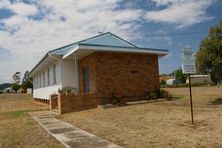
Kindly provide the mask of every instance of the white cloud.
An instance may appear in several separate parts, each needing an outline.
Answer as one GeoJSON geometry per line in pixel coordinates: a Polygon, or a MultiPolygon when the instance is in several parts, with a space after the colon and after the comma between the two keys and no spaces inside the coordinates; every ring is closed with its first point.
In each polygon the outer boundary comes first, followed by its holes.
{"type": "Polygon", "coordinates": [[[159,10],[149,11],[146,13],[145,18],[148,21],[159,22],[178,25],[177,26],[177,28],[182,28],[193,25],[200,22],[212,19],[212,17],[211,16],[207,16],[206,11],[206,10],[211,4],[215,2],[215,0],[153,0],[151,1],[155,2],[156,6],[164,6],[164,8],[159,10]]]}
{"type": "MultiPolygon", "coordinates": [[[[1,62],[1,71],[7,70],[8,76],[8,80],[12,79],[10,75],[17,71],[22,71],[30,70],[40,59],[47,51],[94,35],[97,35],[99,30],[109,31],[118,34],[125,38],[130,39],[126,34],[131,34],[140,26],[134,22],[138,21],[142,18],[143,11],[138,9],[124,9],[120,10],[116,9],[118,5],[119,0],[103,0],[105,1],[97,0],[93,1],[89,0],[85,1],[69,0],[64,1],[58,0],[49,1],[45,0],[34,1],[30,4],[26,4],[21,1],[11,2],[4,0],[0,7],[1,8],[7,9],[15,13],[15,14],[8,18],[0,20],[0,23],[4,23],[4,30],[0,30],[0,49],[10,50],[10,61],[9,57],[5,56],[4,60],[8,62],[5,63],[1,62]],[[29,17],[34,15],[41,16],[41,18],[36,20],[29,17]],[[10,64],[10,69],[7,68],[10,64]]],[[[5,80],[5,75],[1,74],[0,78],[5,80]]],[[[4,80],[0,80],[1,83],[4,80]]]]}
{"type": "MultiPolygon", "coordinates": [[[[177,24],[179,27],[188,26],[201,21],[208,19],[205,14],[205,11],[211,1],[199,1],[195,3],[189,0],[188,2],[184,1],[187,8],[182,5],[182,1],[166,0],[154,0],[157,7],[162,6],[166,6],[166,9],[154,11],[147,11],[143,9],[132,7],[119,9],[121,0],[68,0],[64,1],[58,0],[29,0],[32,2],[28,4],[20,0],[17,0],[13,2],[8,0],[0,0],[0,9],[7,9],[14,13],[13,15],[7,18],[0,20],[0,24],[4,24],[4,26],[1,25],[0,36],[0,50],[5,49],[3,50],[11,51],[0,57],[1,58],[0,71],[0,83],[11,80],[11,75],[17,71],[23,72],[32,68],[47,51],[97,34],[100,30],[112,32],[128,40],[133,40],[139,37],[143,32],[138,32],[146,17],[145,21],[166,22],[173,24],[177,24]],[[34,19],[33,17],[37,17],[39,19],[34,19]],[[136,36],[129,36],[132,35],[136,34],[136,36]],[[2,71],[5,71],[3,75],[2,71]]],[[[147,45],[151,45],[155,42],[166,41],[165,43],[171,44],[171,38],[165,36],[163,37],[154,37],[147,42],[147,45]]]]}
{"type": "Polygon", "coordinates": [[[6,0],[2,0],[0,4],[0,8],[8,9],[15,13],[16,14],[22,16],[29,16],[37,14],[38,10],[35,5],[30,4],[26,4],[22,2],[16,2],[12,3],[12,2],[6,0]]]}
{"type": "Polygon", "coordinates": [[[37,10],[36,6],[28,4],[26,4],[19,2],[20,3],[15,3],[11,5],[12,6],[8,8],[10,9],[15,13],[22,16],[29,16],[34,15],[38,12],[38,8],[37,10]]]}

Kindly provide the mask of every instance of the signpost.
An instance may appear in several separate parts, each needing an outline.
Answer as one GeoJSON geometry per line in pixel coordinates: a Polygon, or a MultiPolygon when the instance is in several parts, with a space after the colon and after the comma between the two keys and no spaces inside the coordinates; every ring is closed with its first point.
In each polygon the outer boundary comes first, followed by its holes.
{"type": "Polygon", "coordinates": [[[194,124],[193,113],[193,109],[192,96],[191,81],[190,75],[193,74],[197,73],[196,72],[195,65],[195,59],[192,49],[190,47],[186,46],[182,51],[182,70],[184,74],[188,74],[189,80],[189,84],[190,100],[191,114],[192,124],[194,124]]]}

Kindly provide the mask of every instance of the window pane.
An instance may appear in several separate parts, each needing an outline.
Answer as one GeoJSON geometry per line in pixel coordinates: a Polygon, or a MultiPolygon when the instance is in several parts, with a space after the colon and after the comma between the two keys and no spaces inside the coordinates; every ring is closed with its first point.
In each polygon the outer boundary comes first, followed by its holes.
{"type": "Polygon", "coordinates": [[[89,91],[89,76],[88,67],[84,67],[83,70],[83,93],[88,93],[89,91]]]}
{"type": "Polygon", "coordinates": [[[48,67],[48,73],[47,71],[48,77],[48,86],[50,86],[50,75],[49,71],[50,72],[48,67]]]}
{"type": "Polygon", "coordinates": [[[53,68],[53,84],[56,84],[56,65],[54,65],[53,68]]]}
{"type": "Polygon", "coordinates": [[[42,81],[41,78],[41,72],[39,75],[39,79],[40,83],[39,87],[42,87],[42,83],[40,82],[42,81]]]}
{"type": "Polygon", "coordinates": [[[45,87],[45,72],[43,72],[43,87],[45,87]]]}

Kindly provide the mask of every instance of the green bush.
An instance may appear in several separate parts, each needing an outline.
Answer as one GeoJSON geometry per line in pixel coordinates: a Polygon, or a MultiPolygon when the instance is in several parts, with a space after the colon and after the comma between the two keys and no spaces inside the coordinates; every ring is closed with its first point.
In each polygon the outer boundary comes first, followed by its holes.
{"type": "Polygon", "coordinates": [[[66,86],[58,89],[58,93],[64,95],[72,95],[76,93],[78,91],[76,89],[70,86],[66,86]]]}
{"type": "Polygon", "coordinates": [[[166,83],[166,81],[165,80],[161,80],[160,83],[161,85],[165,85],[166,83]]]}
{"type": "Polygon", "coordinates": [[[161,89],[157,89],[159,88],[155,89],[155,90],[150,92],[146,92],[145,95],[146,100],[154,100],[158,99],[163,98],[167,100],[172,100],[172,96],[168,91],[161,89]]]}
{"type": "Polygon", "coordinates": [[[112,100],[111,100],[113,105],[117,105],[115,104],[121,105],[125,105],[127,103],[128,99],[127,97],[122,95],[118,93],[112,93],[111,96],[112,96],[112,100]]]}
{"type": "Polygon", "coordinates": [[[11,87],[16,93],[17,91],[21,86],[19,84],[15,83],[14,83],[12,85],[11,83],[11,87]]]}

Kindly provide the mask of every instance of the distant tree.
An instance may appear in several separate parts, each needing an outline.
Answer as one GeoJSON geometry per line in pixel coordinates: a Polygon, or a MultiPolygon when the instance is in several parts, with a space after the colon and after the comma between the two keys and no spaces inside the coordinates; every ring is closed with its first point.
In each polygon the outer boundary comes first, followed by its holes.
{"type": "Polygon", "coordinates": [[[26,90],[28,88],[32,88],[33,86],[33,84],[32,84],[30,79],[28,79],[29,70],[28,72],[27,70],[24,74],[22,81],[22,87],[26,90]]]}
{"type": "Polygon", "coordinates": [[[168,75],[164,73],[159,76],[168,76],[168,75]]]}
{"type": "Polygon", "coordinates": [[[185,83],[186,81],[186,76],[187,75],[183,74],[182,69],[178,69],[173,72],[175,76],[176,80],[180,81],[181,83],[185,83]]]}
{"type": "Polygon", "coordinates": [[[16,93],[20,87],[20,85],[16,83],[12,83],[11,86],[12,90],[13,89],[16,93]]]}
{"type": "Polygon", "coordinates": [[[19,84],[21,79],[21,73],[20,72],[16,72],[12,77],[15,82],[15,83],[19,84]]]}
{"type": "Polygon", "coordinates": [[[198,73],[203,74],[210,74],[213,82],[216,83],[221,82],[222,80],[222,37],[222,20],[219,25],[213,26],[210,29],[207,37],[202,40],[200,44],[200,48],[196,56],[196,68],[198,73]]]}
{"type": "Polygon", "coordinates": [[[19,82],[20,84],[21,76],[20,72],[16,72],[12,77],[14,81],[14,83],[12,83],[11,87],[16,93],[17,91],[20,87],[19,82]]]}
{"type": "Polygon", "coordinates": [[[162,85],[166,84],[166,81],[165,80],[161,80],[160,83],[162,85]]]}

